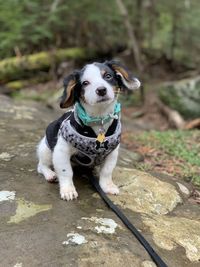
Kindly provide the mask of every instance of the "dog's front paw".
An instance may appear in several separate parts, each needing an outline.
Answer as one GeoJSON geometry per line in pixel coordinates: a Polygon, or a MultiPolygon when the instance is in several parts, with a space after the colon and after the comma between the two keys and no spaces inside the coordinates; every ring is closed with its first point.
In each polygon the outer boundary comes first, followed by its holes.
{"type": "Polygon", "coordinates": [[[105,182],[101,183],[100,181],[100,186],[105,193],[116,195],[119,194],[119,190],[117,186],[111,181],[109,182],[105,182]]]}
{"type": "Polygon", "coordinates": [[[70,200],[76,199],[78,196],[78,194],[74,186],[72,185],[68,185],[70,186],[62,186],[60,189],[60,193],[61,199],[69,201],[70,200]]]}
{"type": "Polygon", "coordinates": [[[57,178],[56,173],[49,168],[45,166],[45,167],[40,165],[39,163],[37,169],[38,173],[43,174],[46,180],[47,181],[51,183],[56,182],[58,182],[57,178]]]}
{"type": "Polygon", "coordinates": [[[56,173],[51,170],[50,170],[46,173],[45,174],[45,178],[48,182],[53,183],[58,182],[57,176],[56,173]]]}

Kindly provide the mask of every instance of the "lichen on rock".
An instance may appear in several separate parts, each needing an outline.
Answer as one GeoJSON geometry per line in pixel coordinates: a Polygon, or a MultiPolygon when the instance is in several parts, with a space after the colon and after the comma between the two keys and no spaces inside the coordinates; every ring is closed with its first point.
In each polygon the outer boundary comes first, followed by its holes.
{"type": "Polygon", "coordinates": [[[150,229],[153,234],[153,239],[156,245],[164,249],[169,250],[175,249],[178,245],[183,247],[185,249],[187,258],[192,262],[196,262],[200,260],[200,222],[195,220],[190,219],[181,217],[157,216],[143,216],[143,221],[150,229]]]}
{"type": "Polygon", "coordinates": [[[173,210],[179,203],[183,203],[181,197],[174,186],[168,182],[164,182],[153,176],[145,172],[140,171],[135,169],[123,168],[117,167],[114,172],[114,179],[120,188],[120,193],[118,197],[110,196],[116,204],[118,204],[124,208],[128,208],[136,212],[144,213],[149,214],[166,214],[173,210]],[[168,196],[170,191],[170,197],[168,196]]]}

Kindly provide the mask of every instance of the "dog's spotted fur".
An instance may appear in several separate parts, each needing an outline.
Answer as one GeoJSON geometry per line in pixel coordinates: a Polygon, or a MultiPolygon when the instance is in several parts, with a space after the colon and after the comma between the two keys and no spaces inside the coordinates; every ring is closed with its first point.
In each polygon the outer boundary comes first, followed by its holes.
{"type": "MultiPolygon", "coordinates": [[[[131,90],[139,88],[140,83],[136,78],[132,77],[125,67],[113,61],[108,61],[104,63],[95,63],[86,65],[82,70],[76,71],[67,77],[64,81],[64,90],[60,105],[63,108],[67,108],[72,106],[79,101],[89,116],[96,117],[103,117],[113,113],[117,98],[116,92],[119,90],[131,90]]],[[[59,181],[61,198],[65,200],[71,200],[77,198],[78,194],[73,183],[73,172],[71,164],[71,158],[77,151],[77,149],[64,139],[60,133],[53,151],[49,148],[46,142],[46,137],[43,138],[39,144],[37,152],[39,160],[38,167],[38,172],[44,175],[45,179],[50,182],[55,180],[57,176],[59,181]],[[53,164],[54,171],[50,168],[53,164]]],[[[104,192],[112,194],[118,194],[119,190],[112,180],[112,173],[117,161],[119,144],[106,158],[100,167],[99,181],[100,185],[104,192]]],[[[97,136],[101,125],[95,124],[90,126],[97,136]]],[[[105,133],[112,123],[112,120],[111,120],[103,125],[105,133]]]]}

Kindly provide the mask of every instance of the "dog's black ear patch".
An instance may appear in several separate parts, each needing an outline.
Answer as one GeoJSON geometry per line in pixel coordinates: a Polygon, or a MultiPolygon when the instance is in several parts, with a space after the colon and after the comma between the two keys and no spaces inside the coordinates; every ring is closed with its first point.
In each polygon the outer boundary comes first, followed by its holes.
{"type": "Polygon", "coordinates": [[[103,64],[105,64],[111,68],[115,73],[119,81],[119,86],[129,90],[134,90],[139,88],[141,84],[139,80],[132,75],[131,75],[129,70],[124,66],[120,63],[116,61],[112,60],[111,61],[107,61],[103,64]]]}
{"type": "Polygon", "coordinates": [[[60,105],[61,108],[67,108],[71,106],[75,103],[75,93],[76,95],[75,89],[77,85],[78,81],[78,76],[77,72],[69,75],[69,76],[64,79],[63,83],[64,87],[63,94],[61,98],[60,105]]]}

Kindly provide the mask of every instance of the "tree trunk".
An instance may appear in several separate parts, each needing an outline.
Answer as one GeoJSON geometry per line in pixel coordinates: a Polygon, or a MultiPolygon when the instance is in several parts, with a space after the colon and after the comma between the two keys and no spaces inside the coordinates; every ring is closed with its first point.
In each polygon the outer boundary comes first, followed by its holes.
{"type": "Polygon", "coordinates": [[[52,65],[56,65],[63,61],[71,59],[74,60],[82,60],[87,58],[91,56],[90,51],[89,52],[84,49],[80,48],[69,48],[67,49],[61,49],[53,51],[46,52],[42,52],[30,55],[20,57],[16,57],[10,58],[0,61],[0,84],[4,84],[10,81],[18,80],[33,77],[40,71],[48,72],[52,65]]]}
{"type": "Polygon", "coordinates": [[[171,45],[170,54],[170,58],[172,62],[175,60],[175,51],[177,43],[177,16],[178,16],[177,12],[174,12],[173,16],[172,17],[173,24],[172,25],[172,32],[171,45]]]}
{"type": "Polygon", "coordinates": [[[152,49],[153,47],[153,41],[155,30],[155,25],[156,15],[155,0],[150,0],[149,13],[149,48],[152,49]]]}
{"type": "Polygon", "coordinates": [[[143,35],[142,30],[142,24],[143,16],[142,18],[143,4],[143,0],[137,0],[136,3],[136,9],[137,15],[135,19],[135,35],[138,41],[139,44],[140,42],[141,44],[143,35]]]}
{"type": "Polygon", "coordinates": [[[127,9],[124,4],[122,0],[116,0],[116,3],[118,7],[120,13],[123,19],[125,27],[126,28],[129,39],[129,45],[132,51],[134,56],[137,69],[141,72],[143,69],[143,67],[141,59],[141,55],[137,40],[135,34],[133,26],[131,23],[129,18],[127,9]]]}

